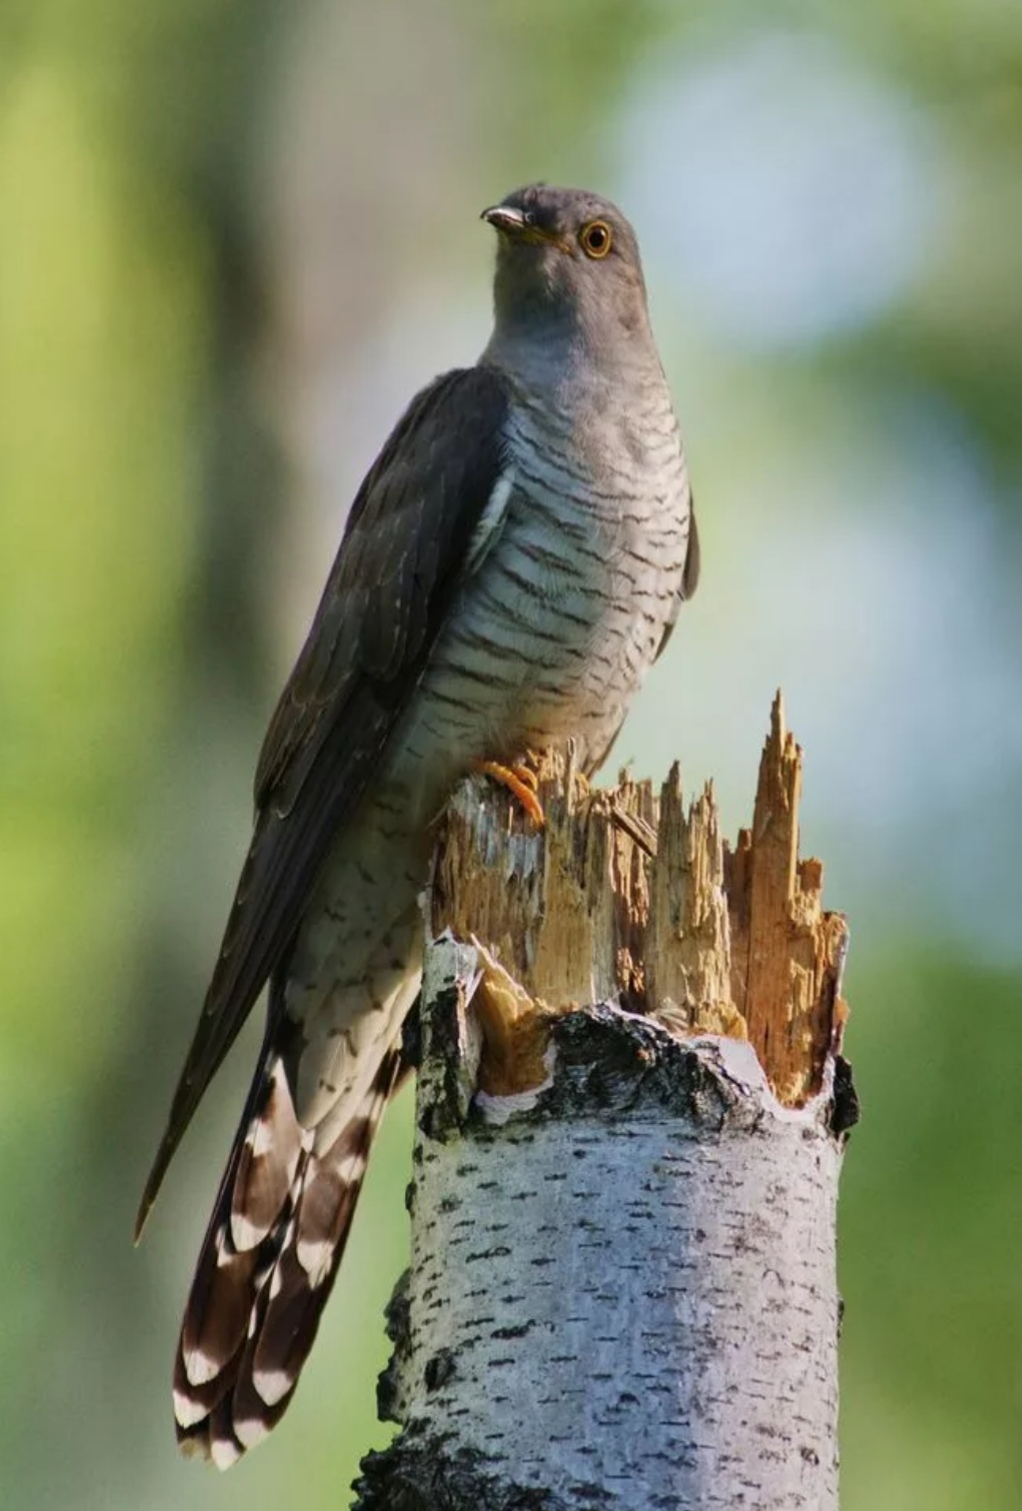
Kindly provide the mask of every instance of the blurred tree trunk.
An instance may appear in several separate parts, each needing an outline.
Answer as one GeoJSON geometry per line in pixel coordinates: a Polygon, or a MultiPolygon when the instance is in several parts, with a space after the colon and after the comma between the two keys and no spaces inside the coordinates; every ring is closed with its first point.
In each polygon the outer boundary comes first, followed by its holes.
{"type": "Polygon", "coordinates": [[[838,995],[846,935],[843,918],[822,912],[820,863],[796,859],[800,752],[784,730],[779,702],[763,758],[754,824],[731,854],[721,843],[712,791],[684,812],[676,770],[657,801],[647,783],[580,795],[570,771],[551,771],[541,786],[549,824],[543,834],[524,835],[500,795],[470,784],[454,803],[440,848],[432,900],[434,932],[424,986],[412,1211],[412,1262],[389,1309],[394,1355],[380,1385],[380,1412],[404,1428],[391,1448],[364,1461],[359,1511],[459,1507],[796,1508],[837,1508],[837,1386],[836,1193],[846,1128],[854,1121],[854,1095],[838,1048],[845,1011],[838,995]]]}

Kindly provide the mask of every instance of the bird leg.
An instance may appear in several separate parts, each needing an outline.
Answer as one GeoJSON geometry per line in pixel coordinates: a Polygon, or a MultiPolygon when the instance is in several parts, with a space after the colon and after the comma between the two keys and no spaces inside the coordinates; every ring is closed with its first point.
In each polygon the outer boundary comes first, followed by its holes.
{"type": "Polygon", "coordinates": [[[508,790],[538,828],[543,828],[546,822],[543,807],[537,795],[538,785],[537,773],[532,765],[521,762],[508,766],[495,761],[484,760],[476,763],[475,771],[490,777],[508,790]]]}

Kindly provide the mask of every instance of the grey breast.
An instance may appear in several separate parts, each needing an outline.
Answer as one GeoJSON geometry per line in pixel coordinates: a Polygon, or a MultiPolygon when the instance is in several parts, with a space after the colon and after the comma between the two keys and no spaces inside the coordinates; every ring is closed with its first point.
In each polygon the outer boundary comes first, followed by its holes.
{"type": "Polygon", "coordinates": [[[618,729],[627,705],[654,660],[679,590],[688,534],[689,496],[684,460],[669,394],[658,371],[650,382],[631,386],[628,410],[614,405],[611,391],[600,404],[590,395],[584,428],[579,428],[579,401],[559,406],[520,387],[506,433],[510,494],[504,526],[490,558],[472,586],[440,656],[454,698],[490,688],[495,739],[501,744],[544,746],[573,737],[581,744],[583,766],[596,765],[618,729]]]}

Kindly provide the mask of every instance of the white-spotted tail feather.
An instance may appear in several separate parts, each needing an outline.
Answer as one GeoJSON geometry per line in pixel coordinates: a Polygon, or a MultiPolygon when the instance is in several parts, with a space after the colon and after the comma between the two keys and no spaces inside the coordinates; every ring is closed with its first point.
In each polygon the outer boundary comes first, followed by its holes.
{"type": "Polygon", "coordinates": [[[177,1435],[182,1451],[210,1458],[225,1469],[270,1431],[287,1408],[334,1282],[363,1179],[371,1143],[400,1071],[400,1050],[387,1048],[369,1088],[326,1150],[314,1151],[314,1132],[303,1129],[296,1117],[283,1061],[272,1054],[265,1063],[258,1099],[238,1134],[199,1259],[185,1312],[175,1365],[173,1398],[177,1435]]]}

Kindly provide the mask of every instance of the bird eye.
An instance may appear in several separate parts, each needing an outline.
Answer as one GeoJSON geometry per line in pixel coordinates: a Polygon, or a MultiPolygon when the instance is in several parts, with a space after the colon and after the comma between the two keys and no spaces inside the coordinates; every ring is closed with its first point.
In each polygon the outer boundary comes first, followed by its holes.
{"type": "Polygon", "coordinates": [[[594,220],[584,225],[579,234],[580,243],[587,256],[594,259],[602,259],[610,252],[612,241],[611,227],[604,220],[594,220]]]}

